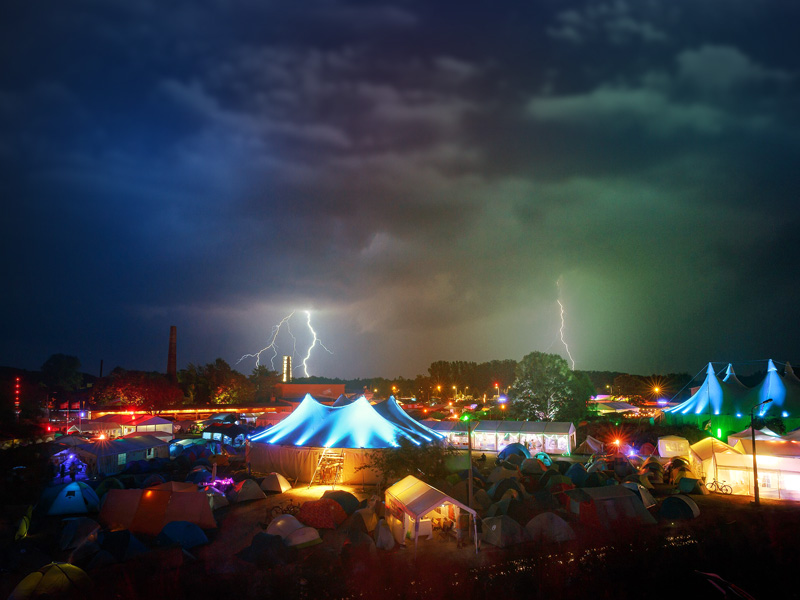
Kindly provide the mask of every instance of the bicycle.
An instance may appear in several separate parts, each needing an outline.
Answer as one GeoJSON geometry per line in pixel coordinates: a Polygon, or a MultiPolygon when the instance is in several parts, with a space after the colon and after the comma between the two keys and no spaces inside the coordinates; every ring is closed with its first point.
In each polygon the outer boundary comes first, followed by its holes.
{"type": "Polygon", "coordinates": [[[710,482],[706,483],[706,488],[710,491],[715,493],[719,493],[725,495],[732,495],[732,487],[724,482],[714,479],[710,482]]]}
{"type": "Polygon", "coordinates": [[[266,529],[271,521],[283,514],[295,516],[299,513],[301,505],[295,503],[293,499],[289,499],[289,500],[275,506],[267,510],[266,521],[261,524],[262,528],[266,529]]]}

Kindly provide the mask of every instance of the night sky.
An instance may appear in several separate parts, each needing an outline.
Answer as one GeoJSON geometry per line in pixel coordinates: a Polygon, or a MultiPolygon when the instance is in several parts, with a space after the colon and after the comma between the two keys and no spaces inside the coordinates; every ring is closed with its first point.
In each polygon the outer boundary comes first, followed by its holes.
{"type": "MultiPolygon", "coordinates": [[[[288,315],[297,340],[296,365],[310,343],[304,310],[331,354],[315,347],[308,365],[311,375],[350,377],[417,375],[435,360],[517,359],[534,350],[567,353],[559,339],[559,293],[566,312],[565,335],[577,368],[642,373],[702,370],[707,361],[797,360],[800,155],[800,4],[793,0],[592,1],[544,0],[485,2],[415,1],[381,2],[228,0],[155,1],[74,0],[69,2],[6,1],[0,9],[0,170],[3,202],[0,241],[0,365],[36,369],[54,352],[77,355],[88,373],[116,367],[165,371],[170,324],[178,327],[178,367],[223,358],[230,363],[269,344],[272,326],[288,315]]],[[[293,343],[281,332],[278,353],[291,353],[293,343]]],[[[255,362],[247,358],[236,367],[248,374],[255,362]]]]}

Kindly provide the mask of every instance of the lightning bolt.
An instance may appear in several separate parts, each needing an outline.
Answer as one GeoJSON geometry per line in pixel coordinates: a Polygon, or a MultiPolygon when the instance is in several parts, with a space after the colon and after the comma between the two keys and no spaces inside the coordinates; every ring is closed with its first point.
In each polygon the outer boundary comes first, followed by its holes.
{"type": "Polygon", "coordinates": [[[559,299],[556,300],[560,308],[560,314],[561,324],[559,332],[562,344],[564,345],[567,354],[572,364],[573,371],[575,367],[575,362],[571,354],[567,343],[564,337],[565,319],[565,312],[564,307],[560,300],[561,289],[560,286],[560,277],[557,282],[557,286],[559,295],[559,299]]]}
{"type": "Polygon", "coordinates": [[[294,342],[294,350],[296,354],[296,339],[292,333],[289,324],[289,319],[296,313],[293,310],[289,315],[285,317],[276,325],[272,327],[272,337],[270,343],[265,347],[253,354],[245,354],[235,363],[238,364],[246,358],[256,358],[256,368],[260,365],[261,354],[269,350],[272,350],[273,354],[270,360],[270,364],[273,371],[275,370],[274,361],[278,354],[276,343],[278,335],[283,325],[286,325],[287,332],[292,338],[294,342]]]}
{"type": "Polygon", "coordinates": [[[302,366],[306,377],[310,377],[308,372],[307,363],[311,355],[313,348],[318,344],[326,351],[331,354],[334,353],[328,349],[317,336],[317,335],[311,324],[311,311],[305,311],[307,316],[307,325],[313,337],[312,343],[309,347],[306,355],[302,362],[302,366]]]}

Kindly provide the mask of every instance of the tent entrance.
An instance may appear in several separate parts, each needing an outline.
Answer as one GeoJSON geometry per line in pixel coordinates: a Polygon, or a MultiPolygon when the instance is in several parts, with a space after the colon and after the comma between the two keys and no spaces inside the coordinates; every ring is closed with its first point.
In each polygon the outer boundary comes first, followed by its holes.
{"type": "Polygon", "coordinates": [[[309,488],[313,485],[332,485],[334,490],[336,485],[340,480],[345,460],[344,449],[337,450],[325,448],[320,456],[319,460],[308,486],[309,488]]]}

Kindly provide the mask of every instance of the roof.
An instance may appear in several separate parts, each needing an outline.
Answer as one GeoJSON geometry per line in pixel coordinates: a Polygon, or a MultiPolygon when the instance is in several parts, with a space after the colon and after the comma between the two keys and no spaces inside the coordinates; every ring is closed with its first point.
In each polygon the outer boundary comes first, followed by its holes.
{"type": "Polygon", "coordinates": [[[446,503],[451,503],[475,516],[477,512],[457,500],[413,476],[409,475],[387,489],[385,493],[387,497],[391,497],[405,512],[416,519],[425,515],[435,508],[446,503]]]}
{"type": "Polygon", "coordinates": [[[403,430],[413,435],[419,436],[429,442],[445,437],[444,435],[428,427],[409,416],[397,403],[394,397],[390,395],[390,398],[382,402],[373,405],[374,410],[384,418],[403,430]]]}
{"type": "Polygon", "coordinates": [[[75,447],[94,456],[107,456],[164,446],[168,446],[168,443],[152,435],[139,435],[139,436],[120,438],[112,440],[103,440],[88,444],[82,444],[75,447]]]}
{"type": "Polygon", "coordinates": [[[713,437],[708,437],[690,446],[691,450],[697,455],[700,460],[706,460],[711,458],[716,453],[735,452],[733,453],[741,454],[741,452],[733,447],[713,437]]]}
{"type": "Polygon", "coordinates": [[[618,412],[633,411],[638,412],[640,407],[638,407],[626,402],[616,401],[609,401],[611,402],[597,403],[596,407],[598,412],[618,412]]]}
{"type": "Polygon", "coordinates": [[[202,433],[220,433],[229,437],[234,438],[240,435],[247,435],[250,430],[245,427],[231,423],[215,423],[204,428],[202,433]]]}
{"type": "Polygon", "coordinates": [[[759,385],[752,388],[746,388],[739,382],[729,365],[725,378],[721,381],[716,375],[712,363],[708,363],[704,382],[690,398],[677,406],[664,409],[664,412],[679,415],[727,415],[740,417],[748,416],[753,407],[768,400],[773,401],[760,407],[757,415],[771,417],[800,417],[800,382],[787,362],[786,375],[780,375],[773,361],[769,359],[766,376],[759,385]]]}
{"type": "Polygon", "coordinates": [[[350,404],[338,407],[323,405],[311,396],[308,394],[293,413],[269,429],[252,437],[252,441],[273,444],[313,447],[358,448],[385,448],[398,446],[401,439],[405,439],[419,445],[430,441],[427,432],[424,436],[412,426],[402,427],[385,418],[362,396],[350,404]]]}

